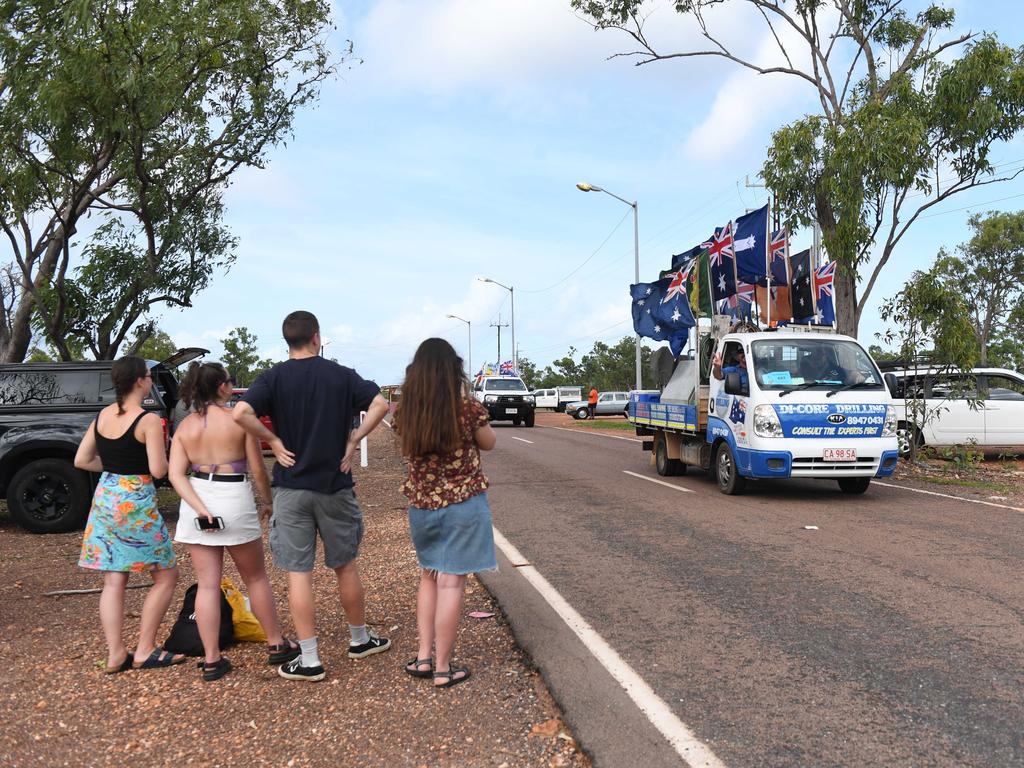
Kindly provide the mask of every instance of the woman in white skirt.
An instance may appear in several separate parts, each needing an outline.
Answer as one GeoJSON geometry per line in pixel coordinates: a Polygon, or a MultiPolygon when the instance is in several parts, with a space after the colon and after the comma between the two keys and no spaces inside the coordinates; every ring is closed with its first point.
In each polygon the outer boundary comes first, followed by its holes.
{"type": "Polygon", "coordinates": [[[187,544],[197,577],[196,620],[204,648],[203,680],[217,680],[231,670],[229,659],[220,655],[219,640],[221,581],[224,549],[231,555],[248,592],[253,611],[269,638],[268,664],[281,665],[298,655],[300,647],[282,635],[264,560],[261,523],[272,515],[270,484],[257,439],[246,434],[234,421],[227,405],[232,394],[233,381],[219,363],[193,363],[182,381],[180,396],[194,411],[178,424],[171,450],[168,476],[182,500],[174,541],[187,544]],[[252,477],[263,503],[258,513],[247,473],[252,477]]]}

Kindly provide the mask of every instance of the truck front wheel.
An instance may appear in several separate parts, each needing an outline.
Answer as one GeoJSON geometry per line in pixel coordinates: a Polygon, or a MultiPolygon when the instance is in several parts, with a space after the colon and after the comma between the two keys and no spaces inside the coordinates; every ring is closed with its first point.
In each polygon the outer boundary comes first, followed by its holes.
{"type": "Polygon", "coordinates": [[[838,479],[838,484],[842,492],[850,495],[863,494],[867,490],[870,484],[871,477],[851,477],[838,479]]]}
{"type": "Polygon", "coordinates": [[[728,443],[723,441],[719,446],[716,456],[715,467],[718,486],[721,492],[727,495],[735,495],[741,493],[745,486],[745,478],[739,475],[736,464],[734,455],[728,443]]]}
{"type": "Polygon", "coordinates": [[[525,415],[525,426],[529,428],[534,427],[535,421],[535,411],[531,411],[525,415]]]}
{"type": "Polygon", "coordinates": [[[82,528],[88,515],[91,498],[91,489],[87,473],[76,470],[70,461],[57,459],[40,459],[27,464],[17,471],[12,478],[7,490],[8,509],[12,518],[25,529],[34,533],[55,533],[66,532],[82,528]]]}

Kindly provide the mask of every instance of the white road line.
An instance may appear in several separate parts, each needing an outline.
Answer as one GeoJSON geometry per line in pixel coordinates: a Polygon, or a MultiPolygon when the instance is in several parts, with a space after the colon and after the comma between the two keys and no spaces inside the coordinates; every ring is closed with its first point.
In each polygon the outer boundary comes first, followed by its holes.
{"type": "Polygon", "coordinates": [[[894,488],[922,494],[936,496],[951,499],[987,506],[999,508],[1019,512],[1024,512],[1023,508],[981,500],[973,499],[937,492],[920,489],[894,484],[882,482],[875,480],[872,483],[885,487],[894,488]]]}
{"type": "Polygon", "coordinates": [[[644,480],[671,488],[683,492],[695,492],[694,490],[667,482],[636,473],[628,470],[622,470],[625,474],[644,480]]]}
{"type": "Polygon", "coordinates": [[[521,438],[514,436],[510,436],[512,439],[520,441],[526,443],[530,444],[534,444],[534,442],[526,439],[521,438]]]}
{"type": "MultiPolygon", "coordinates": [[[[693,768],[726,768],[709,747],[697,739],[688,726],[678,719],[667,704],[653,690],[551,585],[533,565],[523,565],[517,569],[555,611],[600,663],[623,688],[640,710],[667,740],[678,754],[693,768]]],[[[526,563],[525,557],[494,527],[495,543],[511,563],[526,563]]]]}
{"type": "Polygon", "coordinates": [[[553,429],[573,432],[579,434],[587,434],[634,442],[644,442],[640,439],[636,438],[632,438],[615,435],[604,434],[596,431],[592,432],[586,432],[583,430],[551,426],[544,426],[543,429],[553,429]]]}

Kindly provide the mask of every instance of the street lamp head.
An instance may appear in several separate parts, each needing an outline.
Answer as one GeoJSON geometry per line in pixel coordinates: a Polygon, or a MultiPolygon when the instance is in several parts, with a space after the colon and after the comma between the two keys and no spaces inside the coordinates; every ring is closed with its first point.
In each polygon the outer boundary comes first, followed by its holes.
{"type": "Polygon", "coordinates": [[[489,278],[477,277],[478,281],[487,283],[491,283],[495,282],[491,279],[489,278]]]}
{"type": "Polygon", "coordinates": [[[576,184],[576,186],[580,191],[589,192],[593,191],[598,192],[604,191],[600,187],[586,183],[581,182],[576,184]]]}

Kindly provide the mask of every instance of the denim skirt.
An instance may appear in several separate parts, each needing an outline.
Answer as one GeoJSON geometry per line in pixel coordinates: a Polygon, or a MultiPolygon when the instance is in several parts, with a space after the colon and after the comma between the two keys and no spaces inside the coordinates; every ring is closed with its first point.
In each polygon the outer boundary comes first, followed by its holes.
{"type": "Polygon", "coordinates": [[[464,501],[434,510],[429,510],[411,506],[408,511],[411,536],[421,568],[447,574],[461,575],[497,569],[490,509],[485,491],[464,501]]]}

